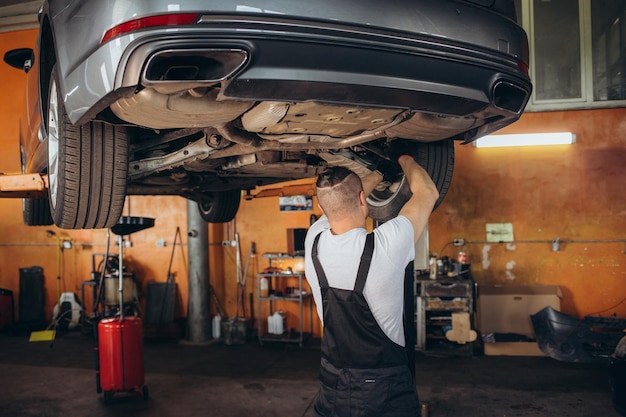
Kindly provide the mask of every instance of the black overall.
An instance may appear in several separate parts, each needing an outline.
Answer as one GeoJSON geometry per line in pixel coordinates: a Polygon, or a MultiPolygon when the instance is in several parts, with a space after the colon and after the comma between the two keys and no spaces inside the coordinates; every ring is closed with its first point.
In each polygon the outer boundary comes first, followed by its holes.
{"type": "Polygon", "coordinates": [[[323,306],[324,331],[321,348],[320,389],[314,405],[314,416],[319,417],[413,417],[420,416],[419,402],[409,363],[406,349],[390,340],[377,323],[363,295],[363,291],[372,258],[374,246],[374,233],[368,233],[353,291],[329,287],[328,281],[317,255],[317,249],[320,233],[315,238],[311,253],[321,290],[323,306]]]}

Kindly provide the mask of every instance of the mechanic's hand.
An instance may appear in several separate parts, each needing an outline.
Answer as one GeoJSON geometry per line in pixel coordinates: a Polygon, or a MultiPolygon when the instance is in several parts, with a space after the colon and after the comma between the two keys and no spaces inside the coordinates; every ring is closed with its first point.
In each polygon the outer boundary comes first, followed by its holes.
{"type": "Polygon", "coordinates": [[[396,182],[398,177],[402,172],[401,168],[397,161],[398,160],[392,160],[382,159],[377,162],[376,169],[383,177],[383,181],[388,182],[396,182]]]}
{"type": "Polygon", "coordinates": [[[397,164],[399,158],[403,155],[407,155],[413,157],[413,153],[411,152],[411,148],[408,141],[400,139],[396,139],[390,143],[388,153],[390,160],[397,164]]]}

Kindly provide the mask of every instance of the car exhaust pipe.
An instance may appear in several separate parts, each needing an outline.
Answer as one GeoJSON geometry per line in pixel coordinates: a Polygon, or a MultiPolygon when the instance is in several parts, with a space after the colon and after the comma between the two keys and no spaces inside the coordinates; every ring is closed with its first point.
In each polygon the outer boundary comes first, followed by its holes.
{"type": "Polygon", "coordinates": [[[326,136],[326,140],[318,141],[308,141],[289,143],[285,143],[277,141],[259,141],[241,132],[236,132],[235,129],[222,126],[218,130],[221,136],[236,144],[210,154],[208,159],[216,159],[270,150],[275,151],[307,151],[317,149],[337,150],[354,146],[386,136],[385,130],[381,129],[337,140],[326,136]]]}
{"type": "Polygon", "coordinates": [[[530,96],[530,92],[518,86],[506,81],[500,81],[495,84],[493,88],[493,100],[496,107],[500,109],[518,114],[522,113],[530,96]]]}
{"type": "Polygon", "coordinates": [[[142,75],[142,85],[149,87],[172,83],[189,82],[201,84],[214,84],[229,78],[239,71],[247,63],[249,56],[246,50],[237,49],[169,49],[156,52],[149,58],[142,75]]]}

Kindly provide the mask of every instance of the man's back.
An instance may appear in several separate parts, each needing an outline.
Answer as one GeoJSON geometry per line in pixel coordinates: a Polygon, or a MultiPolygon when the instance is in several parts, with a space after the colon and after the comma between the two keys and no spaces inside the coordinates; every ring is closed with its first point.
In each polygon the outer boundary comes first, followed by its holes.
{"type": "MultiPolygon", "coordinates": [[[[382,225],[375,230],[375,247],[370,270],[364,290],[364,295],[377,322],[387,336],[397,344],[404,345],[404,332],[402,324],[403,285],[405,267],[414,258],[413,230],[409,221],[401,216],[382,225]]],[[[326,273],[330,286],[335,288],[349,290],[354,288],[357,271],[367,232],[365,229],[360,228],[338,235],[331,234],[327,219],[323,216],[310,228],[305,241],[306,254],[311,254],[311,246],[316,235],[322,232],[318,246],[319,259],[326,273]]],[[[319,316],[323,323],[322,301],[317,276],[311,258],[307,257],[305,267],[306,276],[312,289],[319,316]]]]}

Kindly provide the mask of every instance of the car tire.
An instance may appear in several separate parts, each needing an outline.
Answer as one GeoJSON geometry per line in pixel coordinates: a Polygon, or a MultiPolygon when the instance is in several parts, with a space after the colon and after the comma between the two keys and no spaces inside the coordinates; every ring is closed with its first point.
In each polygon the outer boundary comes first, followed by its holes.
{"type": "MultiPolygon", "coordinates": [[[[454,142],[450,140],[428,143],[407,141],[407,146],[417,163],[425,169],[435,184],[440,194],[433,210],[437,208],[445,197],[451,183],[454,166],[454,142]]],[[[370,216],[374,221],[384,222],[396,217],[400,210],[412,195],[407,181],[403,175],[400,181],[382,189],[375,189],[367,198],[370,216]]]]}
{"type": "Polygon", "coordinates": [[[47,198],[24,198],[22,201],[22,213],[24,220],[24,224],[27,226],[49,226],[54,223],[52,216],[50,213],[50,204],[47,198]]]}
{"type": "Polygon", "coordinates": [[[50,210],[54,223],[60,228],[77,229],[109,228],[117,223],[121,215],[125,199],[128,168],[128,137],[125,129],[97,121],[89,122],[83,125],[72,125],[66,114],[58,84],[58,74],[55,66],[52,73],[49,89],[46,122],[48,137],[48,171],[50,210]]]}
{"type": "Polygon", "coordinates": [[[236,189],[234,190],[230,190],[205,194],[204,198],[197,202],[200,214],[203,220],[209,223],[223,223],[233,220],[239,208],[241,197],[241,190],[236,189]]]}

